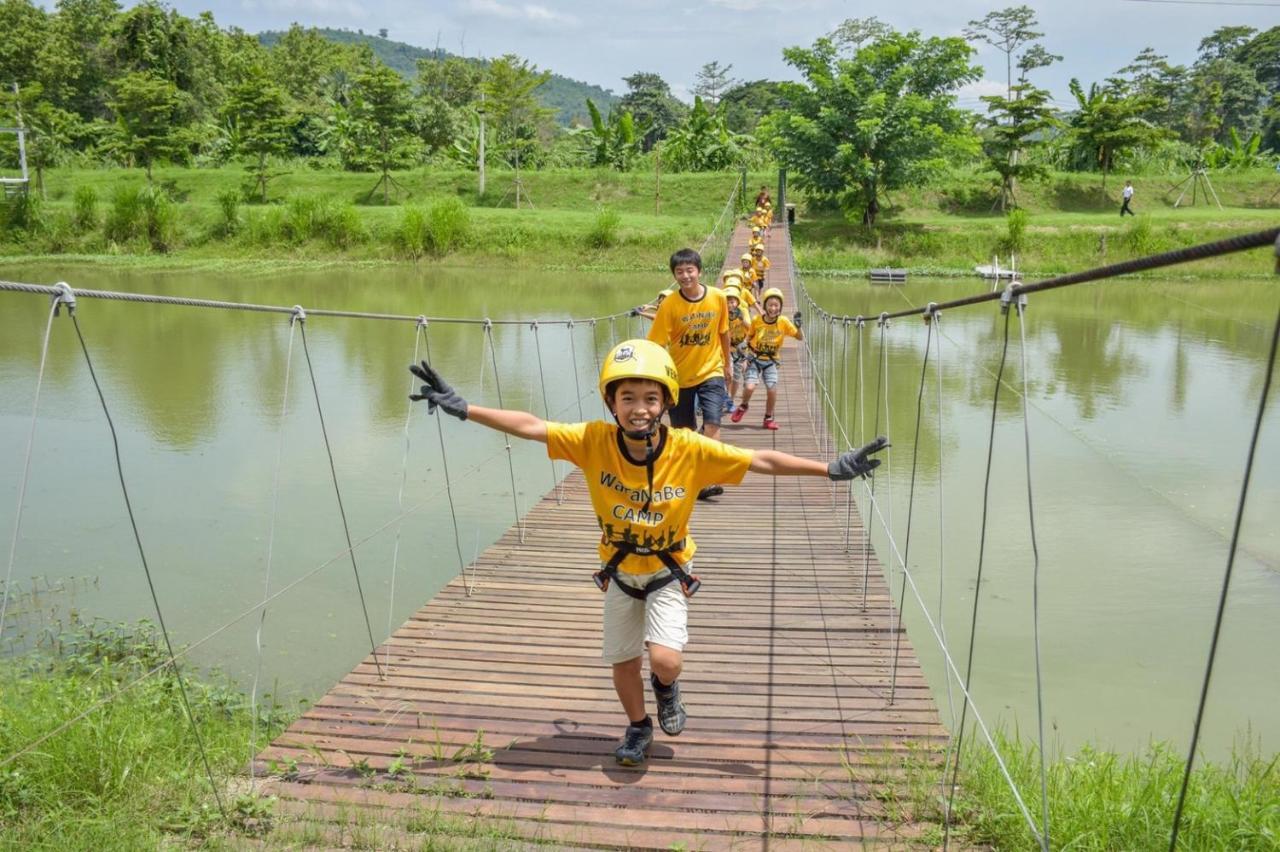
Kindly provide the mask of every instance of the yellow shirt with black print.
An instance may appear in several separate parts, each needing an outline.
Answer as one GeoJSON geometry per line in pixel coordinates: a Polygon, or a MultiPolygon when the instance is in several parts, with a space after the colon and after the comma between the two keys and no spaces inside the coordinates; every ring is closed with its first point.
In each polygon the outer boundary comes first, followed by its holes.
{"type": "MultiPolygon", "coordinates": [[[[592,506],[602,533],[597,552],[602,563],[607,563],[616,552],[609,542],[627,542],[636,547],[664,550],[683,541],[682,547],[671,555],[682,565],[694,557],[696,545],[688,527],[699,489],[712,484],[739,484],[753,457],[752,451],[710,439],[692,430],[663,428],[654,452],[652,496],[648,511],[643,510],[650,489],[645,463],[631,458],[625,451],[621,432],[615,425],[600,421],[572,424],[548,423],[547,451],[550,458],[569,461],[584,471],[592,506]]],[[[657,556],[632,554],[623,559],[618,570],[633,574],[649,574],[665,567],[657,556]]]]}
{"type": "Polygon", "coordinates": [[[748,344],[757,359],[778,361],[778,356],[787,337],[798,337],[798,330],[791,320],[783,316],[779,316],[772,322],[758,315],[753,321],[748,344]]]}
{"type": "Polygon", "coordinates": [[[674,361],[679,377],[679,387],[693,387],[713,377],[723,376],[725,367],[721,336],[728,332],[728,310],[724,292],[717,288],[703,286],[703,295],[698,300],[690,300],[678,289],[660,305],[648,333],[648,339],[666,348],[674,361]]]}

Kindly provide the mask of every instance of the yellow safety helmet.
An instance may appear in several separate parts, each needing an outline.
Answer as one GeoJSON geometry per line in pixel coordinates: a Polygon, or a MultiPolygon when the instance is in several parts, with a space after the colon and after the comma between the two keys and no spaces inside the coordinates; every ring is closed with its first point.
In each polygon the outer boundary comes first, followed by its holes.
{"type": "Polygon", "coordinates": [[[764,253],[764,247],[762,243],[759,243],[752,247],[751,251],[752,253],[757,252],[764,253]]]}
{"type": "Polygon", "coordinates": [[[765,304],[770,297],[777,297],[780,302],[780,307],[786,304],[782,292],[779,288],[771,287],[764,291],[761,298],[761,304],[765,304]]]}
{"type": "Polygon", "coordinates": [[[753,259],[752,255],[748,252],[743,254],[740,259],[740,261],[752,261],[753,259]]]}
{"type": "Polygon", "coordinates": [[[742,302],[742,291],[740,286],[736,284],[728,284],[723,289],[725,299],[734,298],[742,302]]]}
{"type": "Polygon", "coordinates": [[[738,286],[742,285],[743,277],[741,271],[737,269],[732,269],[723,273],[722,279],[724,283],[721,286],[726,288],[730,286],[735,286],[728,283],[732,280],[738,281],[738,286]]]}
{"type": "Polygon", "coordinates": [[[678,375],[673,361],[666,349],[647,339],[631,339],[618,344],[608,354],[602,367],[599,382],[599,392],[607,400],[607,388],[613,382],[625,379],[648,379],[662,384],[669,394],[671,406],[678,402],[679,390],[678,375]]]}

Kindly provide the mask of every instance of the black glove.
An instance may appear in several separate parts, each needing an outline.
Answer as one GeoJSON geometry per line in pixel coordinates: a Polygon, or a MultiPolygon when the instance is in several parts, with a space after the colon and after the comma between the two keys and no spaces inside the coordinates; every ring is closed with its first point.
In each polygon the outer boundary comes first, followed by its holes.
{"type": "Polygon", "coordinates": [[[802,327],[802,314],[800,311],[796,311],[793,315],[792,319],[793,323],[798,330],[802,327]]]}
{"type": "Polygon", "coordinates": [[[420,366],[412,365],[409,369],[413,374],[424,382],[418,394],[410,394],[410,400],[419,401],[425,399],[429,401],[428,413],[434,413],[438,406],[446,413],[465,421],[468,416],[468,405],[436,371],[424,360],[420,366]]]}
{"type": "Polygon", "coordinates": [[[828,465],[828,475],[831,480],[842,481],[869,474],[882,463],[880,459],[869,459],[867,456],[891,445],[885,437],[881,436],[857,450],[852,450],[842,454],[828,465]]]}

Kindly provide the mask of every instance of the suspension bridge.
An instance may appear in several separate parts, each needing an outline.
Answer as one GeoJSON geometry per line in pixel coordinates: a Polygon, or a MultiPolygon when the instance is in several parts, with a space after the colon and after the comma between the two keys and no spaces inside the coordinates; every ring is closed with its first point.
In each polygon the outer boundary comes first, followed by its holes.
{"type": "MultiPolygon", "coordinates": [[[[277,797],[281,820],[275,839],[338,847],[354,842],[353,824],[375,832],[378,848],[410,844],[425,824],[442,835],[477,836],[477,826],[500,826],[507,843],[612,848],[802,848],[930,845],[939,828],[894,807],[910,762],[949,766],[966,731],[997,747],[968,690],[974,653],[954,654],[910,570],[911,500],[903,540],[895,539],[872,481],[839,486],[817,479],[778,479],[752,475],[717,500],[700,504],[694,516],[703,588],[692,603],[683,684],[691,722],[679,738],[657,737],[647,765],[628,769],[612,761],[622,717],[599,655],[602,597],[590,581],[598,535],[582,475],[575,471],[522,513],[512,467],[513,525],[383,642],[376,642],[367,616],[369,654],[245,766],[244,781],[256,795],[277,797]],[[894,601],[920,606],[928,636],[943,652],[948,702],[963,705],[954,738],[943,725],[894,601]],[[873,523],[885,530],[887,550],[874,551],[867,532],[873,523]]],[[[995,387],[998,400],[1012,320],[1022,329],[1025,294],[1276,242],[1280,229],[946,303],[864,317],[836,316],[814,302],[799,279],[785,226],[768,234],[769,281],[806,312],[806,343],[784,352],[775,432],[761,429],[754,410],[741,424],[724,423],[725,441],[824,459],[868,434],[867,424],[849,420],[849,380],[866,393],[862,338],[886,331],[895,320],[918,315],[928,322],[920,389],[941,336],[932,335],[942,310],[999,300],[1006,312],[1004,349],[995,387]]],[[[87,291],[0,282],[0,289],[52,296],[50,320],[80,296],[286,313],[301,330],[307,314],[410,321],[414,318],[87,291]]],[[[1050,819],[1042,769],[1039,805],[1004,772],[1020,812],[1040,847],[1050,847],[1050,819]]],[[[736,257],[747,241],[729,201],[708,245],[722,232],[727,258],[736,257]]],[[[1232,566],[1228,563],[1196,724],[1198,733],[1232,566]]],[[[298,582],[270,591],[220,630],[257,615],[298,582]]],[[[1,769],[113,698],[109,696],[0,763],[1,769]]],[[[30,458],[29,444],[5,586],[11,579],[30,458]]],[[[142,678],[178,663],[213,635],[189,644],[142,678]]],[[[350,529],[347,549],[301,579],[349,556],[363,602],[350,529]]],[[[491,321],[475,321],[488,342],[497,381],[491,321]]],[[[1252,445],[1236,518],[1237,534],[1253,458],[1252,445]]],[[[1254,431],[1254,445],[1270,385],[1269,365],[1254,431]]],[[[586,321],[623,324],[635,320],[615,314],[586,321]]],[[[1027,438],[1028,509],[1031,501],[1031,444],[1027,438]]],[[[870,432],[880,430],[879,389],[870,432]]],[[[169,635],[152,588],[160,627],[169,635]]],[[[1038,740],[1044,754],[1043,713],[1038,740]]]]}

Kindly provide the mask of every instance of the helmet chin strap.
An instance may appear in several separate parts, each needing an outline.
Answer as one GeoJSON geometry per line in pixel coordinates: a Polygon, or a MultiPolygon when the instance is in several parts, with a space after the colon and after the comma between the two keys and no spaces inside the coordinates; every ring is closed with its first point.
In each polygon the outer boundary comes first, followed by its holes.
{"type": "Polygon", "coordinates": [[[623,428],[617,414],[612,412],[620,432],[627,438],[633,440],[644,440],[646,449],[645,462],[648,489],[647,487],[646,498],[641,511],[647,514],[651,507],[654,485],[653,464],[654,454],[653,437],[661,431],[661,418],[668,408],[665,404],[656,417],[652,419],[648,428],[644,430],[627,430],[623,428]]]}

